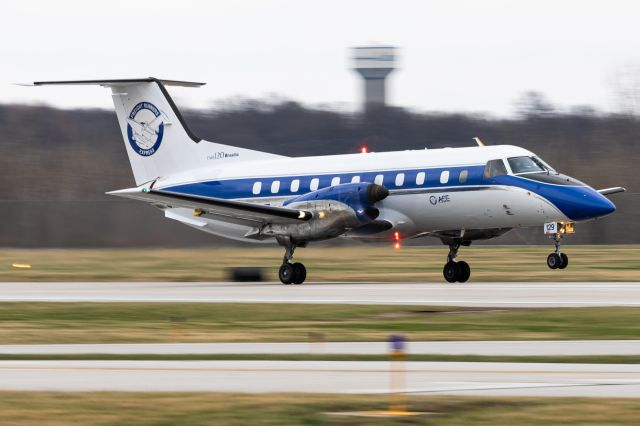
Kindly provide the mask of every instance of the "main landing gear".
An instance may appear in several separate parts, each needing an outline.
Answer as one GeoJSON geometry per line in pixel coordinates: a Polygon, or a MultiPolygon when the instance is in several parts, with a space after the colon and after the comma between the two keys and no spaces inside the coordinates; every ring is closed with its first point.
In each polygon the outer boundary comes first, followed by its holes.
{"type": "Polygon", "coordinates": [[[574,223],[555,223],[553,222],[544,224],[544,231],[554,242],[555,249],[553,253],[549,254],[547,258],[547,266],[551,269],[564,269],[568,266],[569,262],[568,256],[564,253],[561,253],[561,241],[564,235],[570,233],[574,233],[574,223]]]}
{"type": "Polygon", "coordinates": [[[305,266],[299,262],[293,262],[293,255],[295,250],[298,245],[292,242],[290,238],[285,238],[277,240],[280,244],[285,246],[285,254],[283,259],[283,263],[279,270],[279,278],[282,283],[286,285],[292,284],[301,284],[305,281],[307,272],[305,266]]]}
{"type": "Polygon", "coordinates": [[[469,279],[471,271],[470,272],[470,267],[466,261],[456,261],[457,253],[461,245],[469,246],[471,241],[464,241],[456,240],[448,242],[443,240],[443,243],[448,244],[450,249],[449,253],[447,257],[447,262],[444,266],[443,271],[443,275],[446,281],[450,283],[458,282],[463,283],[469,279]]]}

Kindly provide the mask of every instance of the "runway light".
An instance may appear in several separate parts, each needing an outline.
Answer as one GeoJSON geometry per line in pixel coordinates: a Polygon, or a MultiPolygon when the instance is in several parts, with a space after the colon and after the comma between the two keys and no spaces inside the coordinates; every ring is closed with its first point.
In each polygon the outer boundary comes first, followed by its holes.
{"type": "Polygon", "coordinates": [[[15,263],[11,265],[15,268],[24,269],[30,269],[32,266],[29,264],[21,264],[15,263]]]}
{"type": "Polygon", "coordinates": [[[360,152],[364,154],[367,153],[368,153],[368,147],[366,145],[362,145],[360,151],[360,152]]]}

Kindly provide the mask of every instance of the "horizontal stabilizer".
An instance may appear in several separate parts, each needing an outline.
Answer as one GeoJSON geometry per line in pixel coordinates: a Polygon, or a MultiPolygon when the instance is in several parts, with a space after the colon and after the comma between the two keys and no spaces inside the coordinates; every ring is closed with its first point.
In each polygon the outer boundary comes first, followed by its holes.
{"type": "Polygon", "coordinates": [[[199,87],[204,85],[207,83],[160,79],[152,77],[147,78],[127,79],[115,79],[93,80],[78,80],[56,81],[42,81],[32,83],[36,86],[49,85],[99,85],[108,87],[111,86],[125,86],[129,84],[135,84],[143,82],[157,82],[167,86],[194,87],[199,87]]]}

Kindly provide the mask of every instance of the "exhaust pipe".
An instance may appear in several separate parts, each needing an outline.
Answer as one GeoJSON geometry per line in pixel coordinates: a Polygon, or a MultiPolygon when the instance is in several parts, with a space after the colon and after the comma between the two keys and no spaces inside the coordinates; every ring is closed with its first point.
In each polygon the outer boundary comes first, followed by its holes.
{"type": "Polygon", "coordinates": [[[380,212],[376,207],[369,207],[364,210],[364,214],[371,220],[374,220],[379,216],[380,212]]]}

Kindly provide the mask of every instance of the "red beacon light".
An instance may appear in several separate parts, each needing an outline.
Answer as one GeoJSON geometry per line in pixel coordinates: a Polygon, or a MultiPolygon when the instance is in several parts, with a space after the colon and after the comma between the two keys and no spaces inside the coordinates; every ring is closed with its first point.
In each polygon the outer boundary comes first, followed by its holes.
{"type": "Polygon", "coordinates": [[[396,249],[400,249],[400,237],[399,232],[395,232],[394,235],[394,242],[395,240],[394,247],[396,249]]]}
{"type": "Polygon", "coordinates": [[[362,145],[360,151],[361,153],[365,154],[369,152],[368,149],[369,148],[365,145],[362,145]]]}

